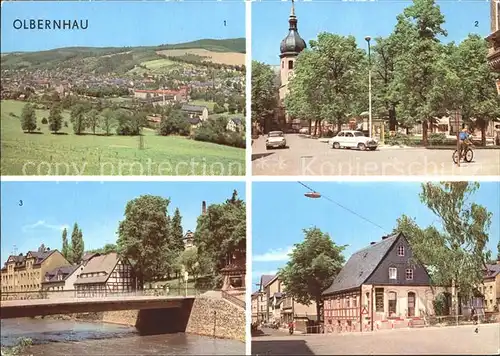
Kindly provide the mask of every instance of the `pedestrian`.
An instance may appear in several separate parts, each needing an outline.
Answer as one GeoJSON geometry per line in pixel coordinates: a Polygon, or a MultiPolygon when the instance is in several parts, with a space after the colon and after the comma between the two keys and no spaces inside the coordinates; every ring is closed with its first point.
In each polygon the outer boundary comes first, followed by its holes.
{"type": "MultiPolygon", "coordinates": [[[[473,322],[473,325],[477,325],[478,317],[477,318],[477,313],[474,306],[471,306],[471,318],[473,322]]],[[[478,327],[475,328],[475,333],[478,333],[478,327]]]]}

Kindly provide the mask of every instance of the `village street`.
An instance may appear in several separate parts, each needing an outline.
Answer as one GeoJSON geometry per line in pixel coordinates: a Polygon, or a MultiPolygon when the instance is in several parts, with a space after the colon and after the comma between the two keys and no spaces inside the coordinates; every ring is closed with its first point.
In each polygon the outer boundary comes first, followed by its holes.
{"type": "Polygon", "coordinates": [[[303,355],[326,354],[332,355],[353,354],[392,354],[396,355],[439,354],[462,354],[491,355],[500,353],[500,325],[497,323],[480,325],[478,334],[474,332],[475,326],[470,325],[454,327],[434,327],[414,329],[400,329],[363,333],[290,335],[286,332],[266,329],[263,330],[266,335],[252,338],[252,355],[303,355]]]}
{"type": "Polygon", "coordinates": [[[453,163],[452,158],[453,149],[440,149],[381,147],[374,151],[362,151],[347,149],[332,149],[324,142],[306,138],[296,134],[288,134],[286,137],[288,148],[281,149],[265,150],[265,136],[261,136],[252,143],[252,169],[253,175],[342,175],[356,176],[377,175],[434,175],[438,176],[447,175],[461,175],[465,176],[478,175],[500,175],[500,149],[474,149],[475,158],[471,163],[462,163],[460,168],[453,163]]]}

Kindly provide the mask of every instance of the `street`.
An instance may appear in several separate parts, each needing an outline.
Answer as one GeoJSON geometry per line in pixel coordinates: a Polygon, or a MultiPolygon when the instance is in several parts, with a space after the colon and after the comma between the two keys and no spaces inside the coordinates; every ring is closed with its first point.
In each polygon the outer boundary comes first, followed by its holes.
{"type": "Polygon", "coordinates": [[[324,142],[318,140],[306,138],[296,134],[288,134],[286,137],[288,148],[283,149],[265,150],[265,136],[261,136],[252,143],[252,169],[253,175],[300,175],[311,176],[334,175],[355,176],[378,175],[404,175],[408,176],[419,175],[432,175],[436,176],[453,175],[471,176],[476,175],[500,175],[500,149],[474,149],[474,160],[470,163],[462,162],[459,168],[452,161],[453,148],[443,149],[381,147],[374,151],[361,151],[349,149],[333,149],[324,142]]]}
{"type": "Polygon", "coordinates": [[[500,351],[500,325],[497,323],[480,325],[478,334],[474,332],[475,326],[469,325],[454,327],[433,327],[418,329],[400,329],[363,333],[293,335],[284,332],[264,330],[264,334],[271,334],[252,338],[252,355],[308,355],[327,354],[331,355],[354,354],[370,354],[374,355],[381,354],[406,355],[425,354],[467,354],[498,355],[500,351]]]}

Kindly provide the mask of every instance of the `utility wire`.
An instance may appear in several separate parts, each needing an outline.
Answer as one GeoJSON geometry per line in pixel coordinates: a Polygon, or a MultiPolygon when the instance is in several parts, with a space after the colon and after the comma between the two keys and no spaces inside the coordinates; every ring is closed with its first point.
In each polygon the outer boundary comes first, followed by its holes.
{"type": "MultiPolygon", "coordinates": [[[[321,197],[331,202],[354,215],[371,224],[377,227],[387,233],[388,231],[383,227],[354,211],[337,202],[325,195],[321,193],[320,192],[321,197]]],[[[313,192],[320,193],[309,186],[305,184],[302,182],[298,181],[298,183],[310,191],[313,192]]]]}

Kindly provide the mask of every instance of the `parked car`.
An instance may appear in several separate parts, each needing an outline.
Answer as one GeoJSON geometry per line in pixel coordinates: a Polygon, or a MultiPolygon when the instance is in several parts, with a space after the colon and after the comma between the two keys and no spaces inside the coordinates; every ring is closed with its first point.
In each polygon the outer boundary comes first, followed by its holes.
{"type": "Polygon", "coordinates": [[[333,148],[338,149],[342,147],[347,148],[356,148],[362,150],[374,150],[378,147],[378,143],[375,139],[367,137],[360,131],[350,130],[344,130],[339,132],[339,133],[328,141],[329,146],[333,148]]]}
{"type": "Polygon", "coordinates": [[[268,136],[266,140],[266,149],[275,148],[285,148],[286,146],[286,140],[283,132],[281,131],[272,131],[268,133],[268,136]]]}
{"type": "Polygon", "coordinates": [[[299,128],[299,133],[302,134],[308,134],[309,132],[309,128],[305,127],[304,127],[300,129],[299,128]]]}

